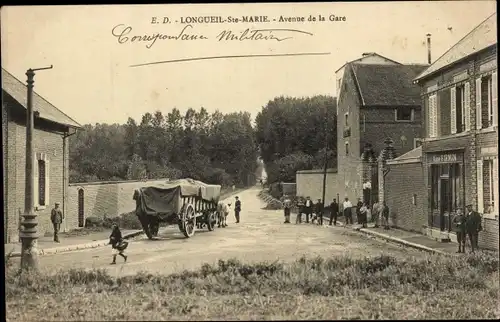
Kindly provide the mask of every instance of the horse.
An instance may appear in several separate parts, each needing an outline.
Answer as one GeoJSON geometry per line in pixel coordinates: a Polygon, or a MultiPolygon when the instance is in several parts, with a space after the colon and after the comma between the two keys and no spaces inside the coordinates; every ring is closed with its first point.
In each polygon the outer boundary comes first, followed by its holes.
{"type": "Polygon", "coordinates": [[[220,200],[217,206],[218,220],[218,227],[227,227],[227,216],[229,215],[230,211],[231,203],[228,203],[228,204],[220,200]]]}

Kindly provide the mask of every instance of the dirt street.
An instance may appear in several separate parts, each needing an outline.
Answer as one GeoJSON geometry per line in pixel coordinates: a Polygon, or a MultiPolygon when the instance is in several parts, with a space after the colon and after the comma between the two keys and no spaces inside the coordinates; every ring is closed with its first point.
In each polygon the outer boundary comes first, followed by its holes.
{"type": "MultiPolygon", "coordinates": [[[[40,257],[40,268],[52,270],[60,268],[106,268],[115,275],[133,274],[139,271],[169,273],[185,269],[197,269],[204,263],[215,263],[220,259],[236,258],[247,261],[280,260],[293,260],[305,255],[312,256],[316,255],[329,256],[348,254],[355,256],[367,256],[388,253],[399,256],[423,256],[420,252],[370,238],[346,228],[338,227],[323,227],[304,223],[300,225],[290,224],[283,224],[284,219],[282,211],[272,211],[260,209],[266,205],[257,197],[258,189],[254,188],[239,194],[242,205],[241,222],[236,224],[232,213],[228,218],[228,227],[209,232],[205,229],[197,232],[192,238],[185,239],[176,226],[166,228],[160,235],[158,240],[148,240],[143,238],[131,242],[127,250],[129,257],[127,264],[118,256],[118,265],[108,265],[111,261],[111,247],[106,247],[40,257]]],[[[234,196],[230,200],[234,203],[234,196]]]]}

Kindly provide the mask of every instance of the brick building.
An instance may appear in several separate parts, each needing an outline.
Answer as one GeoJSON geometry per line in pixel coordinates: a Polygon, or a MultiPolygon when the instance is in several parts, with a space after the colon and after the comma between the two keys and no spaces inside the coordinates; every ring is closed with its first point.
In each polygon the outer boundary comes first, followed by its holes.
{"type": "MultiPolygon", "coordinates": [[[[337,84],[337,149],[338,171],[330,169],[327,179],[327,196],[338,196],[342,199],[346,196],[352,200],[362,198],[371,203],[378,195],[378,175],[376,158],[383,148],[385,139],[391,138],[398,153],[403,154],[418,146],[421,138],[421,104],[419,87],[412,80],[428,66],[413,64],[405,65],[374,53],[367,53],[362,58],[346,63],[336,72],[337,84]],[[369,183],[370,190],[366,191],[369,183]]],[[[322,186],[323,174],[309,171],[298,171],[296,178],[298,194],[319,198],[316,194],[320,189],[316,186],[322,186]]]]}
{"type": "MultiPolygon", "coordinates": [[[[68,168],[69,164],[68,137],[81,127],[79,124],[39,95],[34,92],[33,97],[33,106],[35,113],[34,125],[35,129],[33,137],[34,143],[35,197],[35,210],[38,216],[40,234],[52,230],[50,222],[50,212],[55,202],[59,202],[66,213],[67,205],[67,188],[69,183],[68,168]]],[[[27,90],[26,85],[2,68],[2,117],[4,196],[4,243],[17,242],[19,237],[20,216],[24,211],[25,181],[26,124],[27,90]]]]}
{"type": "Polygon", "coordinates": [[[497,57],[496,13],[489,17],[441,56],[427,69],[414,80],[421,86],[424,115],[422,119],[425,130],[425,137],[422,148],[423,173],[428,196],[426,200],[425,212],[427,216],[427,234],[443,240],[455,239],[452,229],[451,221],[454,215],[468,204],[472,204],[483,216],[485,230],[480,235],[479,246],[498,249],[498,154],[497,57]]]}
{"type": "Polygon", "coordinates": [[[351,199],[363,196],[363,184],[371,183],[372,195],[377,196],[377,175],[371,164],[383,149],[385,138],[392,138],[395,149],[399,154],[403,154],[415,148],[421,137],[421,122],[420,118],[421,104],[418,87],[412,83],[413,78],[425,69],[427,65],[379,64],[372,64],[352,62],[345,66],[337,110],[337,144],[339,177],[337,191],[342,196],[347,196],[351,199]]]}
{"type": "Polygon", "coordinates": [[[423,232],[422,228],[427,225],[427,216],[425,211],[427,195],[427,189],[424,180],[424,170],[422,160],[422,146],[419,147],[391,160],[388,160],[386,164],[386,175],[384,181],[383,197],[390,210],[390,217],[391,225],[410,231],[421,233],[423,232]]]}

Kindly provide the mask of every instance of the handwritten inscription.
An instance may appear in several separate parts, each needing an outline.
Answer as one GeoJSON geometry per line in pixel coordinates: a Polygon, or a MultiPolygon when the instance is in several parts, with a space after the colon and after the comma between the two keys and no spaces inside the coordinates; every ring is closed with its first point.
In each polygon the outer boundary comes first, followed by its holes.
{"type": "Polygon", "coordinates": [[[150,34],[142,35],[137,35],[129,36],[132,31],[132,27],[121,24],[116,26],[112,30],[112,35],[117,38],[118,43],[123,44],[130,42],[145,42],[148,49],[152,47],[156,42],[158,40],[182,40],[186,41],[193,40],[205,40],[209,38],[201,34],[191,34],[187,32],[188,29],[192,29],[194,27],[191,25],[186,25],[179,33],[171,35],[159,33],[150,34]]]}
{"type": "Polygon", "coordinates": [[[241,23],[264,24],[274,23],[274,25],[279,24],[285,24],[333,22],[339,22],[348,20],[345,16],[339,16],[331,14],[327,15],[320,15],[298,16],[290,16],[282,15],[271,17],[266,15],[238,16],[222,16],[218,15],[198,16],[184,16],[173,18],[165,16],[161,17],[151,17],[150,23],[159,27],[164,30],[146,33],[136,31],[132,26],[124,24],[118,24],[112,28],[111,33],[118,44],[123,44],[138,43],[145,44],[146,48],[151,49],[157,42],[166,40],[183,41],[196,41],[213,39],[218,42],[235,41],[268,41],[281,42],[301,36],[313,36],[313,34],[304,30],[280,28],[255,28],[257,27],[236,29],[228,28],[214,32],[213,29],[205,30],[199,32],[194,29],[210,24],[230,24],[232,25],[241,23]],[[180,28],[172,31],[170,28],[166,32],[162,26],[166,27],[173,24],[177,24],[180,28]]]}
{"type": "Polygon", "coordinates": [[[278,37],[273,33],[289,33],[287,34],[296,33],[301,33],[311,35],[313,34],[304,31],[289,29],[257,29],[253,30],[247,29],[240,33],[236,34],[230,30],[225,30],[216,36],[217,41],[230,40],[237,40],[241,41],[248,40],[269,40],[282,41],[294,38],[290,36],[286,37],[278,37]]]}

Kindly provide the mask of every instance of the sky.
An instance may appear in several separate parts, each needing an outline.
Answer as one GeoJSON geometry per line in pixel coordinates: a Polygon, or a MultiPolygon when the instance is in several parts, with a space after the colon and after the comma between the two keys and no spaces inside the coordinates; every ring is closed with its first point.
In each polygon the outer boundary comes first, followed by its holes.
{"type": "MultiPolygon", "coordinates": [[[[77,6],[27,6],[1,7],[1,51],[2,67],[22,81],[26,82],[25,70],[53,65],[53,69],[37,72],[35,78],[35,91],[81,124],[93,123],[125,123],[130,116],[138,121],[144,113],[160,111],[166,114],[176,107],[183,112],[190,108],[198,109],[203,106],[210,112],[218,110],[224,113],[247,111],[254,117],[270,99],[280,95],[298,97],[318,95],[335,95],[335,71],[346,62],[359,58],[365,52],[374,52],[402,63],[427,63],[426,33],[432,33],[432,60],[436,59],[496,10],[496,1],[426,1],[422,2],[402,2],[238,4],[95,5],[77,6]],[[292,29],[300,32],[278,30],[271,33],[277,38],[284,39],[219,41],[216,36],[226,30],[238,35],[247,29],[292,29]],[[325,55],[266,57],[190,61],[134,67],[129,66],[145,63],[199,57],[283,54],[287,53],[330,53],[325,55]],[[184,29],[184,34],[203,36],[208,39],[184,40],[176,39],[157,40],[149,49],[146,42],[130,42],[133,36],[161,34],[178,35],[184,29]],[[202,23],[182,24],[181,19],[200,16],[222,16],[226,23],[202,23]],[[267,16],[270,22],[241,22],[242,16],[267,16]],[[127,26],[132,28],[127,40],[120,44],[116,35],[127,26]],[[279,22],[280,16],[286,18],[305,17],[305,22],[279,22]],[[345,17],[345,21],[328,21],[331,15],[345,17]],[[240,18],[238,22],[227,22],[229,16],[240,18]],[[307,21],[310,15],[317,18],[315,22],[307,21]],[[170,23],[162,24],[163,17],[168,17],[170,23]],[[325,17],[325,21],[318,21],[318,15],[325,17]]],[[[270,31],[262,31],[261,35],[270,35],[270,31]]]]}

